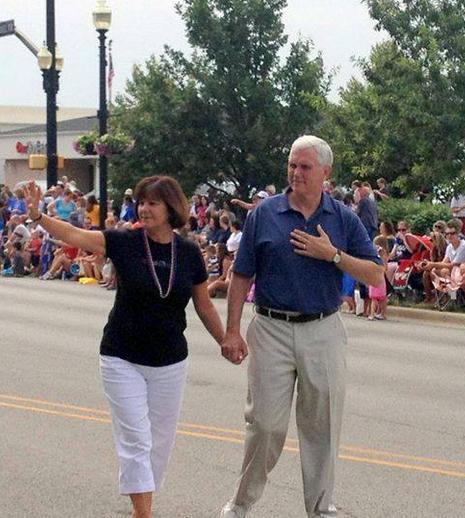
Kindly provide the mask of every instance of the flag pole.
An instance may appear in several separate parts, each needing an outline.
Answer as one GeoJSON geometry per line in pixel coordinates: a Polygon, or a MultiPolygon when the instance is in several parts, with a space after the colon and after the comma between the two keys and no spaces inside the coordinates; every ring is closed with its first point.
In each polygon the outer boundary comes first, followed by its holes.
{"type": "Polygon", "coordinates": [[[109,68],[107,81],[108,83],[108,96],[109,102],[108,100],[109,109],[111,109],[112,103],[112,87],[113,79],[115,74],[114,72],[112,54],[112,40],[109,40],[108,48],[109,50],[109,68]]]}

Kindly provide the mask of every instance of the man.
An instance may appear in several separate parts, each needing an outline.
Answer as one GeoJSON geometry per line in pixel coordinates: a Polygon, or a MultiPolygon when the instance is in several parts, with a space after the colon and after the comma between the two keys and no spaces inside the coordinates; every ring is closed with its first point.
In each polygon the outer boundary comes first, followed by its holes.
{"type": "Polygon", "coordinates": [[[390,191],[384,178],[378,178],[376,181],[378,188],[373,191],[375,196],[376,201],[379,202],[390,198],[390,191]]]}
{"type": "Polygon", "coordinates": [[[236,260],[228,298],[228,324],[221,354],[237,365],[250,353],[248,373],[248,395],[245,413],[246,427],[245,453],[242,469],[233,498],[223,508],[221,518],[243,518],[262,494],[268,475],[278,460],[285,441],[295,384],[298,390],[296,412],[307,517],[336,515],[331,502],[344,396],[345,347],[346,335],[338,313],[343,271],[367,284],[378,285],[384,280],[381,262],[361,222],[352,211],[323,192],[323,183],[330,175],[332,167],[332,151],[326,142],[314,136],[302,136],[294,142],[288,159],[288,191],[265,200],[248,216],[236,260]],[[256,315],[248,330],[248,345],[240,335],[240,322],[243,304],[254,276],[256,291],[256,315]]]}
{"type": "Polygon", "coordinates": [[[264,200],[271,196],[269,194],[266,190],[262,190],[252,196],[252,202],[250,203],[244,201],[236,198],[231,199],[231,204],[237,205],[243,209],[248,211],[252,211],[264,200]]]}
{"type": "Polygon", "coordinates": [[[421,264],[421,269],[429,271],[433,270],[442,277],[446,277],[450,276],[453,267],[465,263],[465,240],[460,238],[459,230],[454,220],[450,220],[447,224],[445,235],[448,243],[443,260],[438,262],[428,261],[423,261],[421,264]]]}
{"type": "Polygon", "coordinates": [[[371,240],[373,240],[377,233],[378,229],[378,216],[376,203],[370,198],[370,191],[367,187],[363,186],[358,189],[358,192],[360,199],[357,206],[357,213],[362,223],[366,229],[371,240]]]}
{"type": "Polygon", "coordinates": [[[465,232],[465,194],[457,194],[452,197],[450,204],[450,206],[452,213],[453,217],[461,221],[462,227],[460,230],[463,235],[465,232]]]}

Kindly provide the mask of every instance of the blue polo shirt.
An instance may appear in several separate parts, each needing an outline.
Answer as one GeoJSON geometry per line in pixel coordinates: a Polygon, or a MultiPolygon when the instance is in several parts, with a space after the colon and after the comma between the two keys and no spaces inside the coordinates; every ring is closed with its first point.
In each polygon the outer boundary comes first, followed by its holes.
{"type": "Polygon", "coordinates": [[[335,309],[341,304],[342,272],[331,262],[301,256],[295,253],[290,241],[290,233],[296,228],[318,237],[317,224],[321,225],[334,246],[354,257],[370,260],[378,264],[383,264],[358,216],[340,202],[323,193],[321,203],[313,215],[306,220],[304,216],[290,206],[287,194],[276,195],[263,201],[254,211],[249,214],[246,220],[240,245],[234,265],[234,272],[249,277],[256,276],[255,296],[257,305],[285,311],[295,311],[307,314],[323,312],[335,309]]]}

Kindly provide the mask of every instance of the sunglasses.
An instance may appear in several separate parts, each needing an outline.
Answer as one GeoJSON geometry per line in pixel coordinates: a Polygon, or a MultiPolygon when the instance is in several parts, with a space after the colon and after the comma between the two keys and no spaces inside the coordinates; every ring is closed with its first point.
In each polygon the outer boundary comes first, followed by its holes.
{"type": "Polygon", "coordinates": [[[398,228],[398,231],[401,232],[407,232],[407,229],[405,228],[398,228]]]}
{"type": "Polygon", "coordinates": [[[451,231],[453,232],[445,232],[446,237],[448,235],[454,235],[458,233],[455,231],[451,231]]]}

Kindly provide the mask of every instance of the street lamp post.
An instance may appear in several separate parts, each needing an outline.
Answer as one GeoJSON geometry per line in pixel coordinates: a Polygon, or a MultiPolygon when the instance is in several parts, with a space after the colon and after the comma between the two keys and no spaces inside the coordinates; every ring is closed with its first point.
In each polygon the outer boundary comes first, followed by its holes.
{"type": "MultiPolygon", "coordinates": [[[[93,22],[99,36],[99,108],[98,112],[99,126],[99,134],[101,136],[107,133],[107,121],[108,117],[106,89],[106,68],[107,64],[106,55],[106,33],[109,29],[111,24],[111,8],[106,4],[106,0],[97,0],[97,5],[93,13],[93,22]]],[[[108,202],[107,193],[108,171],[108,158],[100,154],[99,161],[100,213],[100,226],[103,230],[107,214],[107,206],[108,202]]]]}
{"type": "Polygon", "coordinates": [[[57,48],[55,38],[55,9],[54,0],[47,0],[46,5],[46,37],[47,35],[46,49],[41,49],[37,55],[39,66],[42,71],[43,77],[43,88],[46,94],[46,135],[47,145],[47,188],[57,184],[57,104],[56,99],[59,88],[59,75],[63,65],[63,59],[57,48]]]}

